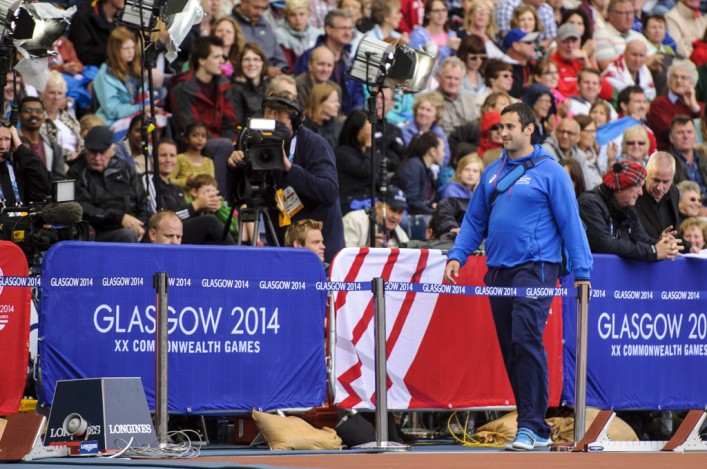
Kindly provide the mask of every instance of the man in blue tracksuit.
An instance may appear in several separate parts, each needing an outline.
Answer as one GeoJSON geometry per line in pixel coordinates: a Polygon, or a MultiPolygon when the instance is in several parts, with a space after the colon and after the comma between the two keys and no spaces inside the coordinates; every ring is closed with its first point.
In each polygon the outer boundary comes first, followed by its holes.
{"type": "MultiPolygon", "coordinates": [[[[455,283],[460,268],[485,238],[488,270],[484,282],[489,286],[554,288],[560,272],[563,244],[576,279],[575,286],[589,283],[592,258],[569,176],[541,147],[530,143],[535,124],[534,111],[524,103],[515,103],[503,109],[500,124],[504,149],[502,157],[485,170],[470,203],[453,249],[449,252],[445,275],[447,281],[455,283]]],[[[551,429],[544,420],[548,405],[548,375],[547,358],[542,339],[552,297],[489,297],[502,355],[518,409],[518,432],[515,440],[505,448],[516,450],[530,450],[551,445],[551,429]]]]}

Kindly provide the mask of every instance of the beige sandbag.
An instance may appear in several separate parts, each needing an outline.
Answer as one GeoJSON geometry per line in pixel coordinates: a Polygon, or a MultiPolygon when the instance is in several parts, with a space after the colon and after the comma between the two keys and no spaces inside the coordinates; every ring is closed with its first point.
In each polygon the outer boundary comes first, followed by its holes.
{"type": "Polygon", "coordinates": [[[0,439],[1,439],[4,432],[5,428],[7,424],[7,420],[4,418],[0,418],[0,439]]]}
{"type": "MultiPolygon", "coordinates": [[[[485,443],[494,444],[501,444],[513,440],[517,431],[517,412],[513,411],[498,419],[481,426],[478,430],[476,438],[485,443]]],[[[554,417],[546,420],[552,429],[552,442],[557,443],[570,443],[574,441],[574,417],[554,417]]],[[[612,441],[639,441],[637,435],[627,423],[618,417],[614,417],[608,431],[608,435],[612,441]]],[[[600,411],[598,408],[587,407],[585,425],[587,431],[600,411]]]]}
{"type": "Polygon", "coordinates": [[[284,417],[269,414],[253,410],[252,416],[262,435],[271,450],[316,450],[341,449],[343,444],[341,439],[332,428],[316,429],[301,418],[292,416],[284,417]]]}

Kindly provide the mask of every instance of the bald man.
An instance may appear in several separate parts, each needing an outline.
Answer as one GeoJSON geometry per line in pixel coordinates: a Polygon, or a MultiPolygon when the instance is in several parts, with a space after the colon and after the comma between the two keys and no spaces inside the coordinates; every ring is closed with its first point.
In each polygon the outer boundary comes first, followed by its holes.
{"type": "Polygon", "coordinates": [[[295,80],[297,84],[297,95],[299,103],[305,108],[307,99],[314,84],[330,82],[335,84],[331,79],[335,63],[335,57],[333,52],[325,46],[320,46],[313,49],[308,62],[308,70],[298,75],[295,80]]]}
{"type": "Polygon", "coordinates": [[[150,218],[148,231],[149,239],[152,244],[167,244],[180,245],[183,237],[183,225],[181,220],[174,211],[160,211],[150,218]]]}
{"type": "Polygon", "coordinates": [[[611,85],[614,90],[614,99],[625,88],[631,86],[639,86],[643,89],[648,101],[654,100],[656,96],[656,91],[652,75],[646,63],[647,53],[647,46],[644,40],[638,39],[634,39],[627,42],[625,52],[603,70],[602,78],[607,80],[611,85]]]}
{"type": "Polygon", "coordinates": [[[580,126],[578,122],[570,117],[564,117],[558,124],[553,134],[549,135],[543,144],[543,148],[559,162],[564,159],[573,159],[579,162],[582,168],[587,189],[590,190],[597,186],[601,182],[598,171],[591,171],[585,153],[578,146],[580,134],[580,126]]]}

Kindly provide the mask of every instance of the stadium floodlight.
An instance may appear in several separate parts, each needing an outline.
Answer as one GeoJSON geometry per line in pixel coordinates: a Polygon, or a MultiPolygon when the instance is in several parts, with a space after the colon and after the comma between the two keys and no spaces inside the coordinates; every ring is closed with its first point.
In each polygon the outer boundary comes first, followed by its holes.
{"type": "Polygon", "coordinates": [[[116,18],[118,22],[128,27],[145,31],[154,29],[157,23],[158,18],[162,18],[165,23],[169,25],[170,19],[177,13],[183,11],[187,4],[187,0],[164,0],[160,1],[150,0],[125,0],[125,5],[124,9],[118,11],[116,18]]]}
{"type": "Polygon", "coordinates": [[[354,61],[349,71],[349,76],[353,79],[371,85],[398,88],[411,92],[417,92],[424,89],[434,68],[436,59],[424,51],[416,50],[404,45],[389,43],[369,37],[363,37],[357,49],[354,61]]]}

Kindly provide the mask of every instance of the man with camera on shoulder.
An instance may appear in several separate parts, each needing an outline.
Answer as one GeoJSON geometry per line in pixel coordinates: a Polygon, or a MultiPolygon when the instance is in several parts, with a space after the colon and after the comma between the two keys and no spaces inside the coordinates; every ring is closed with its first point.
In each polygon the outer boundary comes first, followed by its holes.
{"type": "MultiPolygon", "coordinates": [[[[275,132],[282,135],[283,150],[281,164],[276,162],[277,169],[268,170],[265,176],[266,183],[263,198],[272,220],[277,220],[279,215],[286,219],[291,217],[292,222],[302,219],[313,219],[323,223],[322,233],[326,247],[325,261],[330,262],[336,253],[344,247],[343,224],[338,195],[338,179],[333,151],[322,137],[308,129],[301,127],[303,114],[295,96],[288,92],[282,91],[266,97],[263,102],[263,118],[279,122],[275,132]],[[276,190],[282,190],[286,199],[284,211],[279,210],[275,198],[276,190]]],[[[235,151],[227,161],[232,177],[243,177],[253,172],[249,170],[233,171],[254,164],[247,151],[235,151]]],[[[277,241],[282,246],[286,226],[276,227],[277,241]]]]}

